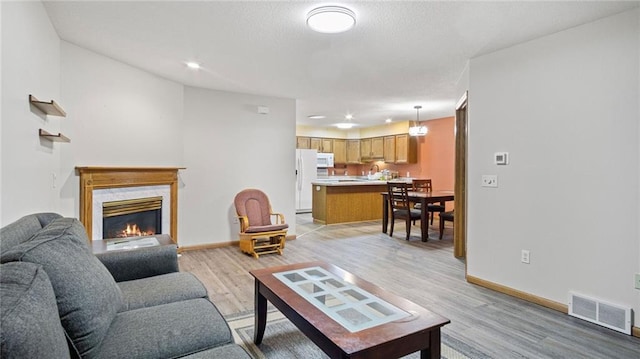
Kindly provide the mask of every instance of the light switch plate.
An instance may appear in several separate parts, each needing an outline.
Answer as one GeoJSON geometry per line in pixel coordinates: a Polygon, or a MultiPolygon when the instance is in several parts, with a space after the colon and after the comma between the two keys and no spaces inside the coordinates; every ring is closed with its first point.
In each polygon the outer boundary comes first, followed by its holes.
{"type": "Polygon", "coordinates": [[[640,273],[636,273],[635,276],[635,287],[636,289],[640,289],[640,273]]]}
{"type": "Polygon", "coordinates": [[[482,175],[482,187],[498,187],[498,176],[496,175],[482,175]]]}

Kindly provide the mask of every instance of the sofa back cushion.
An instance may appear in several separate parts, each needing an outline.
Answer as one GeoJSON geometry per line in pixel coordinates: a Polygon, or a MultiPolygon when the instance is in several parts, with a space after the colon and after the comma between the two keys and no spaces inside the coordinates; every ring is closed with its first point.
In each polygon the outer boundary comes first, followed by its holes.
{"type": "Polygon", "coordinates": [[[0,261],[4,263],[10,261],[23,261],[41,264],[50,278],[56,297],[60,320],[65,331],[78,355],[88,358],[94,357],[99,350],[100,345],[111,323],[123,303],[121,291],[108,271],[92,253],[88,245],[88,240],[85,229],[80,222],[72,218],[61,218],[53,221],[26,242],[16,246],[0,255],[0,261]]]}
{"type": "Polygon", "coordinates": [[[53,220],[62,217],[61,215],[54,213],[38,213],[25,216],[14,222],[0,229],[0,253],[7,251],[11,248],[30,239],[34,235],[53,220]]]}
{"type": "Polygon", "coordinates": [[[23,262],[13,262],[0,265],[0,330],[0,358],[69,358],[69,352],[63,329],[59,318],[55,295],[52,286],[46,273],[40,265],[23,262]]]}

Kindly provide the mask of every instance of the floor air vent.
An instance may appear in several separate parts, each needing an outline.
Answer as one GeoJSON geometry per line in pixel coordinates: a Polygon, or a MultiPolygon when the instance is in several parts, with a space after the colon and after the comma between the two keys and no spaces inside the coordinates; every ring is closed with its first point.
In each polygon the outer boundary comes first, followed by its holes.
{"type": "Polygon", "coordinates": [[[618,331],[626,334],[631,335],[631,329],[632,325],[631,318],[631,308],[627,308],[598,300],[571,292],[569,300],[569,315],[618,331]]]}

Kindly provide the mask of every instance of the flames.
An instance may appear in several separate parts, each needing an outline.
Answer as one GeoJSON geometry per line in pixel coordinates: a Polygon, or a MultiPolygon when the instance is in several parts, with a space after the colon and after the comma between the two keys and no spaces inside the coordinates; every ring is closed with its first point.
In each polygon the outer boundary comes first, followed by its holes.
{"type": "Polygon", "coordinates": [[[119,232],[117,236],[118,238],[127,237],[142,236],[151,235],[155,234],[153,230],[149,230],[145,231],[140,229],[137,224],[127,224],[125,229],[119,232]]]}

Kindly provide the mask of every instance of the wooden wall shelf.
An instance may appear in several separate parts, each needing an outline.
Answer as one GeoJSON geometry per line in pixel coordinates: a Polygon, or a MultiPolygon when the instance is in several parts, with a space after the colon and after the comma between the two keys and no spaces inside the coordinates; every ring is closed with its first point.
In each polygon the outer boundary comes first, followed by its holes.
{"type": "Polygon", "coordinates": [[[40,101],[32,95],[29,95],[29,99],[30,103],[47,115],[50,115],[62,117],[66,117],[66,113],[56,102],[52,100],[49,102],[40,101]]]}
{"type": "Polygon", "coordinates": [[[39,136],[53,142],[64,142],[69,143],[70,139],[60,133],[56,134],[52,134],[42,129],[39,129],[39,136]]]}

